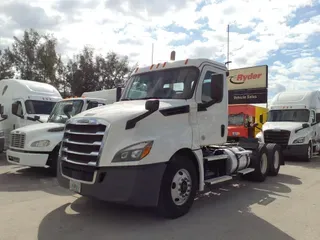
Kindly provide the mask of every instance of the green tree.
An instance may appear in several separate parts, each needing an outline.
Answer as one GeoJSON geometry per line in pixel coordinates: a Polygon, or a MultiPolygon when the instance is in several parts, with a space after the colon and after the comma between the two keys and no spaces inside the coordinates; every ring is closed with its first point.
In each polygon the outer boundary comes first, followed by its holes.
{"type": "Polygon", "coordinates": [[[95,91],[103,89],[108,89],[113,88],[122,84],[126,75],[128,74],[130,69],[127,57],[121,57],[113,52],[108,53],[106,57],[99,55],[94,55],[94,49],[88,47],[84,47],[84,49],[71,60],[67,63],[66,70],[66,80],[68,87],[70,87],[71,91],[74,95],[79,96],[84,92],[91,91],[95,91]]]}
{"type": "Polygon", "coordinates": [[[0,79],[4,79],[13,78],[14,76],[14,72],[12,67],[12,63],[9,58],[8,51],[10,50],[6,49],[4,50],[0,50],[0,79]]]}
{"type": "Polygon", "coordinates": [[[53,35],[46,34],[44,35],[39,34],[36,30],[31,29],[25,31],[21,39],[14,36],[14,42],[11,48],[8,52],[9,58],[13,64],[20,78],[23,79],[31,80],[49,83],[56,87],[59,87],[59,81],[57,78],[57,73],[60,66],[60,57],[56,51],[57,41],[53,35]]]}

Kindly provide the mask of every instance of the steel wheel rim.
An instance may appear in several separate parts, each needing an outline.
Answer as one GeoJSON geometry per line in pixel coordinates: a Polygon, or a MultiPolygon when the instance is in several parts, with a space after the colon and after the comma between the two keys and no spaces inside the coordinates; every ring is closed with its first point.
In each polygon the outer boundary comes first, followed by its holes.
{"type": "Polygon", "coordinates": [[[261,173],[264,174],[267,172],[268,163],[268,159],[266,154],[264,152],[261,157],[260,165],[261,173]]]}
{"type": "Polygon", "coordinates": [[[190,196],[192,185],[192,181],[190,173],[185,169],[180,169],[179,172],[178,170],[172,180],[171,187],[171,194],[172,200],[174,204],[180,206],[186,203],[190,196]]]}
{"type": "Polygon", "coordinates": [[[276,150],[274,154],[274,168],[277,169],[279,165],[280,160],[280,156],[279,151],[276,150]]]}

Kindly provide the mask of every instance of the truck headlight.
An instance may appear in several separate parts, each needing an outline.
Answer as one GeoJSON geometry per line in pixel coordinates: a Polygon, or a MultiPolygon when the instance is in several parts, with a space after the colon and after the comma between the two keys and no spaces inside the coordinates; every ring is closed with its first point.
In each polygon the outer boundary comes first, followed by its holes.
{"type": "Polygon", "coordinates": [[[38,140],[40,141],[36,141],[31,144],[31,147],[46,147],[50,145],[50,141],[48,140],[38,140]]]}
{"type": "Polygon", "coordinates": [[[134,161],[138,161],[142,159],[147,156],[150,152],[153,144],[153,141],[145,141],[147,142],[143,142],[136,144],[132,145],[121,150],[115,155],[112,161],[113,162],[121,162],[134,161]]]}
{"type": "Polygon", "coordinates": [[[304,143],[305,139],[305,137],[300,137],[296,139],[292,142],[295,143],[297,144],[298,143],[304,143]]]}

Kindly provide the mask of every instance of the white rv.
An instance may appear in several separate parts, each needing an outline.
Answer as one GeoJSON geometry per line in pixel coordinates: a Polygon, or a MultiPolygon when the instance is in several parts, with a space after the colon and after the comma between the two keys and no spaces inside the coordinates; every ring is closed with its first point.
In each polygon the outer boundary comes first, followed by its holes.
{"type": "Polygon", "coordinates": [[[267,143],[276,143],[282,146],[283,154],[289,156],[296,156],[306,161],[310,161],[314,154],[320,151],[320,91],[294,91],[290,92],[282,92],[276,95],[269,106],[268,118],[266,123],[262,126],[262,132],[258,133],[256,137],[262,142],[267,143]]]}
{"type": "Polygon", "coordinates": [[[9,144],[9,135],[12,130],[20,127],[41,122],[46,122],[56,102],[62,99],[61,95],[56,88],[48,84],[34,81],[15,79],[4,79],[0,81],[0,102],[1,106],[0,110],[1,117],[0,128],[1,129],[5,138],[4,145],[5,150],[9,144]]]}
{"type": "Polygon", "coordinates": [[[37,124],[20,128],[11,132],[11,138],[12,140],[9,148],[7,151],[7,160],[9,163],[33,167],[51,167],[53,173],[56,173],[56,162],[59,148],[63,135],[63,131],[67,120],[81,112],[107,104],[110,104],[116,101],[116,96],[114,95],[109,96],[107,93],[116,91],[112,89],[112,91],[105,90],[105,94],[102,99],[101,91],[96,92],[99,97],[95,97],[95,92],[88,92],[82,95],[90,95],[91,97],[70,98],[62,100],[56,104],[49,118],[47,123],[37,124]],[[112,97],[114,98],[112,102],[112,97]]]}

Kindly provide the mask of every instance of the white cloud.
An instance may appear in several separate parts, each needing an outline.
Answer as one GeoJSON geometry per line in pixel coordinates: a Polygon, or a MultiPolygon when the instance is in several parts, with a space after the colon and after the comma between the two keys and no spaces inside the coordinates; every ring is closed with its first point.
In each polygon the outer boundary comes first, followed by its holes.
{"type": "MultiPolygon", "coordinates": [[[[284,0],[278,1],[262,0],[256,1],[252,0],[222,1],[206,0],[204,6],[200,11],[196,11],[197,5],[204,1],[196,0],[159,1],[145,0],[128,0],[124,1],[108,0],[53,0],[49,1],[33,0],[31,4],[33,11],[47,20],[38,19],[38,23],[44,22],[52,24],[46,28],[57,36],[61,44],[59,48],[67,56],[71,56],[78,51],[85,45],[93,46],[101,53],[113,50],[121,54],[129,55],[132,63],[138,62],[142,65],[151,64],[151,43],[155,45],[154,58],[155,62],[168,60],[171,51],[176,50],[177,59],[182,59],[190,57],[206,57],[223,61],[226,60],[227,24],[230,24],[230,60],[232,60],[231,68],[250,66],[273,59],[274,63],[270,64],[270,89],[276,89],[283,84],[288,89],[309,86],[320,88],[320,83],[312,82],[320,73],[319,60],[314,54],[320,51],[320,47],[313,48],[308,45],[307,41],[310,36],[320,32],[320,19],[319,15],[303,21],[297,20],[297,24],[290,26],[289,22],[296,17],[295,10],[317,3],[311,0],[284,0]],[[183,32],[166,31],[164,27],[172,25],[182,27],[189,31],[183,32]],[[286,56],[286,60],[282,59],[280,55],[276,55],[277,50],[281,50],[281,54],[286,56]],[[182,43],[177,46],[170,45],[171,41],[182,43]],[[183,44],[184,40],[192,38],[191,43],[183,44]],[[206,24],[199,24],[207,21],[208,28],[203,28],[206,24]],[[202,27],[201,33],[197,32],[202,27]]],[[[8,44],[8,37],[4,34],[5,30],[11,34],[19,34],[19,13],[8,17],[6,12],[0,11],[0,37],[0,46],[8,44]]],[[[28,4],[24,1],[11,1],[6,3],[21,3],[28,4]]]]}

